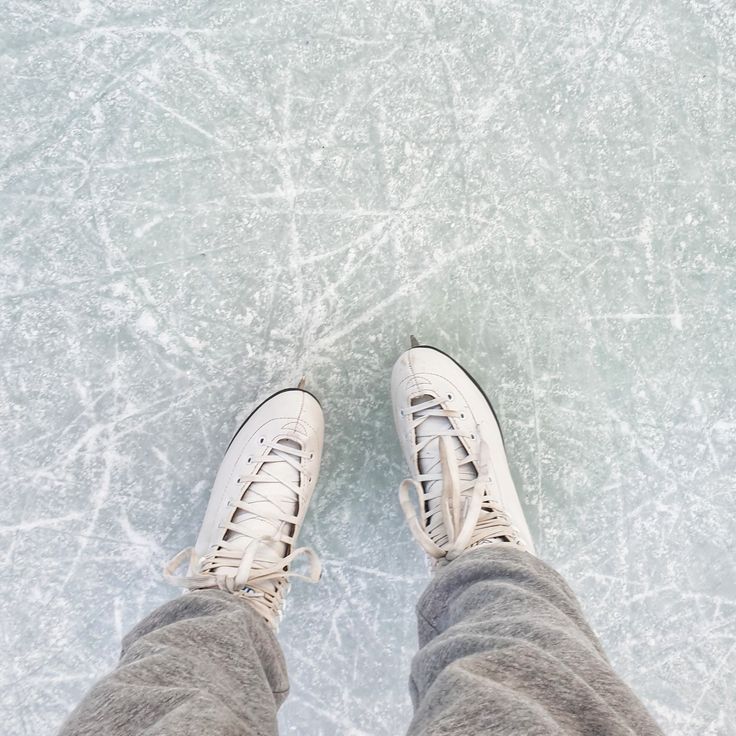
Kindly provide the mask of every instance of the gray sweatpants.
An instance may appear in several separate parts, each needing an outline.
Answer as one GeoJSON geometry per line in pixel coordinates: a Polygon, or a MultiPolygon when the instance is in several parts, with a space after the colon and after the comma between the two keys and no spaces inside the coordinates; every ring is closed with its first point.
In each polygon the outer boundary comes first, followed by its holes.
{"type": "MultiPolygon", "coordinates": [[[[419,650],[412,663],[410,688],[416,711],[408,734],[460,736],[588,734],[597,736],[662,734],[634,693],[615,675],[596,637],[586,623],[574,594],[554,570],[528,553],[505,547],[485,547],[466,553],[436,574],[418,603],[419,650]]],[[[222,591],[191,592],[160,607],[136,626],[124,639],[119,667],[93,687],[62,728],[62,736],[139,736],[271,736],[277,733],[276,712],[289,691],[284,658],[273,633],[244,601],[222,591]]]]}

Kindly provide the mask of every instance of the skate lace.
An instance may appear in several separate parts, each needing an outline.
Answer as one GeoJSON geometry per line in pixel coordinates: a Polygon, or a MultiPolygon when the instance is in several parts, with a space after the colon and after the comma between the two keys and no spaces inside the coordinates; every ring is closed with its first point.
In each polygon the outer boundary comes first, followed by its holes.
{"type": "MultiPolygon", "coordinates": [[[[435,560],[445,559],[451,561],[468,548],[477,545],[504,542],[524,546],[518,530],[512,523],[498,500],[492,496],[492,483],[488,478],[489,448],[477,427],[475,433],[467,433],[454,428],[448,421],[447,428],[429,435],[414,445],[414,452],[417,457],[435,439],[439,443],[440,473],[420,473],[414,478],[404,479],[399,488],[399,499],[411,533],[426,553],[435,560]],[[463,438],[471,449],[466,457],[458,460],[450,438],[463,438]],[[476,471],[476,477],[463,482],[459,476],[460,465],[472,464],[476,471]],[[416,503],[411,500],[411,489],[416,493],[416,503]],[[440,503],[431,508],[431,502],[438,499],[440,503]]],[[[459,410],[441,408],[442,398],[433,398],[402,409],[403,415],[411,417],[415,438],[417,428],[431,416],[450,418],[462,416],[459,410]]]]}
{"type": "Polygon", "coordinates": [[[263,484],[278,483],[293,492],[301,504],[302,486],[270,475],[264,471],[268,463],[286,462],[297,470],[301,479],[304,471],[299,460],[308,457],[308,453],[277,441],[269,442],[263,441],[260,446],[264,454],[253,459],[258,472],[241,475],[237,481],[242,487],[241,499],[227,502],[232,509],[230,519],[220,526],[220,538],[203,557],[199,557],[194,548],[186,548],[174,556],[164,569],[164,578],[171,584],[191,589],[218,588],[244,598],[275,628],[280,615],[289,579],[302,579],[312,582],[318,581],[321,575],[321,564],[315,552],[307,547],[298,548],[274,561],[273,552],[269,558],[269,545],[283,543],[292,550],[300,518],[282,507],[259,486],[263,484]],[[243,546],[242,538],[250,536],[248,525],[252,518],[234,522],[232,517],[239,509],[258,518],[272,522],[274,526],[283,530],[279,534],[252,538],[243,546]],[[301,556],[309,560],[309,571],[306,576],[289,570],[289,564],[301,556]],[[180,576],[175,573],[186,560],[195,574],[180,576]]]}

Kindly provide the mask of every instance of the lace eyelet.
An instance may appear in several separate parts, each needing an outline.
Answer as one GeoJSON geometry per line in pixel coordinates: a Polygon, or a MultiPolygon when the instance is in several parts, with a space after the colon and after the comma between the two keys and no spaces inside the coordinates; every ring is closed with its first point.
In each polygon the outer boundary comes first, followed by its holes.
{"type": "Polygon", "coordinates": [[[475,433],[471,433],[470,437],[472,441],[477,439],[475,433]]]}
{"type": "Polygon", "coordinates": [[[460,418],[463,419],[465,419],[465,413],[463,412],[460,413],[460,418]]]}
{"type": "Polygon", "coordinates": [[[258,441],[260,443],[258,444],[263,444],[265,440],[265,438],[264,437],[260,437],[258,441]]]}
{"type": "Polygon", "coordinates": [[[247,458],[247,463],[250,464],[252,464],[253,460],[252,456],[247,458]]]}
{"type": "Polygon", "coordinates": [[[448,393],[447,395],[447,399],[449,400],[453,400],[453,398],[454,398],[452,393],[448,393]]]}
{"type": "Polygon", "coordinates": [[[314,459],[314,452],[311,452],[307,458],[311,460],[314,459]]]}

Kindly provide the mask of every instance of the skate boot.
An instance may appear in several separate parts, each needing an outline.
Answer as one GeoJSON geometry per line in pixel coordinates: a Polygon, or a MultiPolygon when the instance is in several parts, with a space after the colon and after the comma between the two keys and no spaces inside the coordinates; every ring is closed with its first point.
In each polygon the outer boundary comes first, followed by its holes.
{"type": "Polygon", "coordinates": [[[289,578],[299,577],[315,581],[320,578],[320,562],[311,548],[296,548],[296,542],[317,481],[323,445],[324,425],[322,409],[316,398],[303,389],[299,388],[280,391],[266,400],[252,412],[233,437],[217,474],[201,529],[194,547],[180,552],[165,566],[164,577],[169,583],[190,589],[218,588],[244,598],[275,629],[280,618],[289,578]],[[308,557],[311,573],[307,577],[289,572],[289,564],[299,556],[308,557]],[[186,560],[189,568],[184,576],[177,576],[176,572],[186,560]]]}
{"type": "Polygon", "coordinates": [[[419,345],[412,337],[412,348],[400,356],[393,368],[391,386],[394,418],[401,445],[412,476],[401,483],[399,494],[401,505],[412,533],[429,558],[433,566],[445,564],[469,549],[482,545],[507,545],[534,553],[533,542],[511,477],[499,424],[489,400],[474,379],[453,359],[436,348],[419,345]],[[412,489],[416,495],[416,506],[411,497],[412,489]]]}

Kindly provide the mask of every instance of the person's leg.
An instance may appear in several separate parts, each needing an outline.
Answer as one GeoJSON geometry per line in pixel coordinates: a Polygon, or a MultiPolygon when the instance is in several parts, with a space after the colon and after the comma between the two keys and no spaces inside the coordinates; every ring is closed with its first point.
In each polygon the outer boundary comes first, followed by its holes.
{"type": "Polygon", "coordinates": [[[473,378],[450,357],[433,347],[415,345],[397,360],[391,377],[395,425],[412,476],[401,484],[400,497],[411,531],[433,564],[434,577],[418,606],[420,648],[412,667],[411,689],[416,710],[409,734],[427,736],[591,734],[597,736],[661,733],[638,699],[614,673],[568,586],[556,572],[534,556],[534,544],[513,482],[498,421],[490,402],[473,378]]]}
{"type": "Polygon", "coordinates": [[[588,734],[597,736],[652,735],[662,733],[636,696],[612,669],[598,641],[585,620],[575,596],[557,572],[526,551],[494,545],[468,551],[437,572],[417,607],[420,649],[412,663],[411,686],[415,715],[408,734],[427,736],[445,734],[474,736],[478,734],[538,736],[588,734]]]}
{"type": "Polygon", "coordinates": [[[136,736],[144,733],[148,736],[273,736],[277,733],[276,714],[288,691],[288,681],[284,659],[273,631],[245,600],[218,590],[199,590],[184,595],[160,607],[138,624],[123,640],[121,659],[116,669],[94,686],[63,726],[59,736],[136,736]]]}
{"type": "Polygon", "coordinates": [[[319,561],[310,549],[294,547],[318,478],[324,435],[324,420],[319,402],[302,388],[279,391],[256,408],[233,437],[218,472],[195,547],[177,554],[164,570],[166,580],[191,591],[155,611],[126,636],[118,669],[97,684],[65,723],[61,735],[148,736],[271,736],[277,732],[276,713],[287,692],[288,684],[284,660],[274,634],[291,577],[290,564],[299,555],[312,559],[310,580],[319,579],[319,561]],[[187,574],[177,577],[176,571],[188,562],[187,574]]]}

